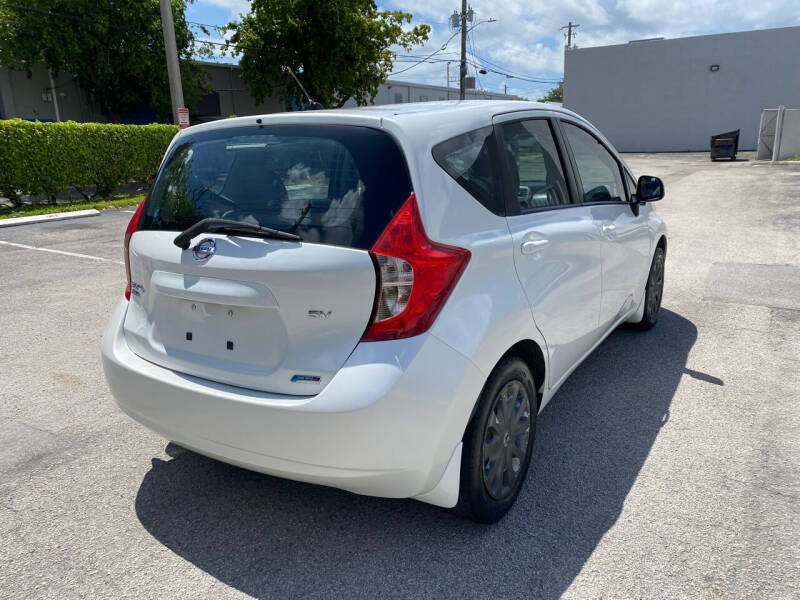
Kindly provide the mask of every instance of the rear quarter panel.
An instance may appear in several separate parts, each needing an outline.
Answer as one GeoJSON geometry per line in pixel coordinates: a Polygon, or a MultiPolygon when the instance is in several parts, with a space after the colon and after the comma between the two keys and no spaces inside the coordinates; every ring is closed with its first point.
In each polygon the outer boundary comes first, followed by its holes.
{"type": "MultiPolygon", "coordinates": [[[[512,240],[505,217],[496,215],[484,207],[437,165],[432,156],[432,146],[454,135],[491,124],[482,121],[463,125],[460,132],[442,131],[440,136],[418,136],[425,142],[414,146],[406,139],[404,144],[426,231],[432,240],[469,249],[471,253],[470,262],[432,328],[431,333],[469,358],[486,377],[509,348],[520,340],[531,339],[547,354],[544,340],[534,324],[529,304],[521,288],[514,268],[512,240]]],[[[481,390],[476,390],[473,398],[468,399],[470,411],[481,390]]]]}

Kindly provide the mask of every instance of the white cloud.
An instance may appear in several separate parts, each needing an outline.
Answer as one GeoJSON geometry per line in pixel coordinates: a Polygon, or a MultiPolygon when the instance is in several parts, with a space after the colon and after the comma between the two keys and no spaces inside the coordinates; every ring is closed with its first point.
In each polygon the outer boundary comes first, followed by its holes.
{"type": "Polygon", "coordinates": [[[242,13],[248,13],[250,5],[250,0],[201,0],[197,3],[214,6],[229,10],[232,17],[236,17],[242,13]]]}

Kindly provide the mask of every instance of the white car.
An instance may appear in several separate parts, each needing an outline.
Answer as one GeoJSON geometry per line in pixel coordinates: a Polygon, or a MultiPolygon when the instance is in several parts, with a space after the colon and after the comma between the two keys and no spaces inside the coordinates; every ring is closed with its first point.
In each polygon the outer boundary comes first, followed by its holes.
{"type": "Polygon", "coordinates": [[[128,287],[110,321],[101,346],[105,373],[115,399],[126,414],[179,445],[232,464],[281,477],[337,487],[361,494],[422,500],[487,523],[499,520],[515,501],[530,462],[537,415],[581,361],[621,322],[653,327],[660,309],[666,248],[665,226],[648,203],[663,197],[663,184],[655,177],[634,178],[626,164],[594,126],[570,111],[538,103],[471,101],[415,104],[234,118],[192,127],[180,132],[169,147],[152,191],[130,221],[124,242],[128,287]]]}

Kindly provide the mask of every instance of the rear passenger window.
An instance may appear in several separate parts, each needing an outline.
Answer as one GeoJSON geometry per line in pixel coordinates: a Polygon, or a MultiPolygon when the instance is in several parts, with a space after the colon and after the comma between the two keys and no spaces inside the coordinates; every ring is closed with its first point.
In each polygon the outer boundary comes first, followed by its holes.
{"type": "Polygon", "coordinates": [[[592,135],[577,126],[563,122],[564,131],[573,153],[583,189],[583,201],[587,203],[618,201],[625,201],[625,192],[619,164],[609,151],[592,135]]]}
{"type": "Polygon", "coordinates": [[[509,164],[513,187],[520,212],[524,213],[533,210],[569,204],[569,197],[559,155],[548,121],[543,119],[537,119],[510,123],[502,125],[504,145],[509,164]]]}
{"type": "Polygon", "coordinates": [[[433,148],[433,156],[438,165],[483,205],[489,210],[498,215],[504,215],[504,203],[502,197],[498,192],[495,177],[496,158],[494,133],[491,125],[461,135],[441,143],[433,148]]]}

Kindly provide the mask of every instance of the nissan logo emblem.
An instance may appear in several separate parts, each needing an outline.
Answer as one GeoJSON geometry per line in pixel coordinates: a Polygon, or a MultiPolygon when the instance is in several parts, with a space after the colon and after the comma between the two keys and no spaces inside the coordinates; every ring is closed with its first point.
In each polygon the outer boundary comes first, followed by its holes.
{"type": "Polygon", "coordinates": [[[193,253],[196,260],[204,260],[209,258],[215,254],[216,248],[215,240],[207,238],[200,241],[193,249],[193,253]]]}

